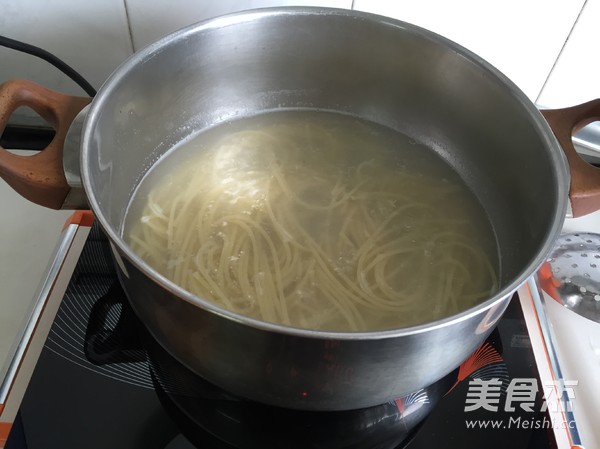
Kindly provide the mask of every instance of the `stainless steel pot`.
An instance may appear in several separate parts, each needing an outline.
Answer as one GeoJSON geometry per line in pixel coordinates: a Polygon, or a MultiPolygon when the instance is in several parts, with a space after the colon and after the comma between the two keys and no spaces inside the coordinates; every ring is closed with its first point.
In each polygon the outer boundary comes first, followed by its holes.
{"type": "MultiPolygon", "coordinates": [[[[81,131],[81,176],[89,204],[111,242],[121,281],[134,308],[153,336],[177,359],[204,378],[235,394],[273,405],[310,410],[342,410],[369,406],[408,394],[443,377],[468,357],[488,335],[505,309],[513,292],[540,266],[558,236],[567,209],[569,182],[566,157],[543,116],[514,84],[475,54],[433,33],[399,21],[354,11],[304,8],[251,11],[210,20],[172,34],[131,57],[108,80],[90,105],[81,131]],[[186,292],[153,270],[130,249],[120,236],[129,198],[145,172],[172,146],[193,132],[232,118],[278,108],[317,108],[344,112],[394,128],[427,145],[452,164],[478,196],[493,222],[501,254],[501,290],[474,308],[447,318],[411,328],[363,333],[343,333],[308,331],[262,322],[232,313],[186,292]]],[[[23,82],[5,84],[0,91],[0,126],[16,105],[28,104],[50,119],[59,129],[54,144],[60,166],[60,148],[70,122],[88,100],[62,96],[23,82]]],[[[1,175],[27,197],[56,208],[72,196],[61,167],[39,177],[36,158],[18,159],[0,151],[1,175]]],[[[599,115],[599,103],[591,103],[580,108],[549,113],[571,158],[575,156],[569,139],[574,125],[599,115]]],[[[577,214],[590,210],[590,189],[571,192],[573,211],[577,214]]]]}

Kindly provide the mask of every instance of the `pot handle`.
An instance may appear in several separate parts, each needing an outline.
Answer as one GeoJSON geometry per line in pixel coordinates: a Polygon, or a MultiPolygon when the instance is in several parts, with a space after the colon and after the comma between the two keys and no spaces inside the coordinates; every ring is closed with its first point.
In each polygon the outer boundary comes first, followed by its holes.
{"type": "Polygon", "coordinates": [[[570,168],[571,182],[569,195],[571,202],[573,217],[579,217],[600,209],[600,168],[593,166],[581,158],[575,149],[572,140],[572,135],[589,123],[600,120],[600,98],[592,101],[568,108],[543,110],[541,111],[563,149],[566,155],[570,168]]]}
{"type": "Polygon", "coordinates": [[[43,118],[55,129],[56,133],[49,145],[39,153],[32,156],[22,156],[13,154],[0,146],[0,175],[14,190],[27,199],[40,205],[54,209],[60,209],[70,189],[65,176],[63,166],[63,147],[67,133],[71,124],[79,112],[92,100],[88,97],[79,97],[62,94],[26,80],[13,80],[0,85],[0,134],[4,129],[12,113],[20,106],[28,106],[36,112],[43,118]]]}

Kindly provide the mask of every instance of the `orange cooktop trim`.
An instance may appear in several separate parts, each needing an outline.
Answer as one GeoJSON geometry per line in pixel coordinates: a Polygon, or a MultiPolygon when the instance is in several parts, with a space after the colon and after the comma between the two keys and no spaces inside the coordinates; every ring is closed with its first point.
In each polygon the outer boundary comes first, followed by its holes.
{"type": "Polygon", "coordinates": [[[91,227],[95,219],[92,210],[77,210],[68,218],[63,227],[63,230],[72,224],[76,224],[80,226],[91,227]]]}
{"type": "Polygon", "coordinates": [[[4,422],[0,422],[0,447],[4,447],[7,441],[12,425],[12,423],[4,422]]]}

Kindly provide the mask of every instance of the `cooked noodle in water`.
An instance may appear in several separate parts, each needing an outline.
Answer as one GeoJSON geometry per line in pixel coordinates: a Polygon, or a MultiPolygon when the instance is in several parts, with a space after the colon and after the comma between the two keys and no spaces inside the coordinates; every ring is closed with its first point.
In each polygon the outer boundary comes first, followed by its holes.
{"type": "Polygon", "coordinates": [[[124,235],[138,255],[165,277],[194,294],[237,313],[270,322],[311,329],[342,331],[366,331],[402,327],[426,322],[467,309],[497,290],[495,239],[485,213],[474,196],[449,166],[429,149],[393,131],[347,116],[324,112],[288,111],[266,114],[225,124],[204,132],[171,153],[144,178],[132,201],[124,235]]]}

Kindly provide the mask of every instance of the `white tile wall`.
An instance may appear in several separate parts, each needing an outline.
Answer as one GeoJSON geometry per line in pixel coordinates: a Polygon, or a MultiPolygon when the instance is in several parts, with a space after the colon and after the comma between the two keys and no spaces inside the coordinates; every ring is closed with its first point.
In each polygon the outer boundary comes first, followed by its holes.
{"type": "Polygon", "coordinates": [[[504,0],[495,2],[476,0],[416,0],[354,0],[354,9],[377,13],[392,17],[418,25],[442,35],[466,47],[482,57],[500,70],[515,82],[532,100],[536,99],[582,7],[584,0],[504,0]]]}
{"type": "Polygon", "coordinates": [[[250,9],[279,6],[321,6],[350,9],[352,5],[352,0],[222,0],[216,1],[194,0],[179,0],[152,2],[145,0],[124,0],[126,4],[131,26],[134,47],[136,51],[170,33],[193,23],[217,16],[239,11],[250,9]]]}
{"type": "MultiPolygon", "coordinates": [[[[592,40],[599,32],[594,17],[599,17],[599,0],[507,0],[492,2],[473,0],[422,0],[418,2],[410,0],[180,0],[149,2],[145,0],[108,0],[84,2],[76,0],[3,0],[0,18],[0,34],[38,45],[56,54],[82,73],[95,87],[99,87],[109,74],[134,51],[179,28],[210,17],[240,10],[281,5],[315,5],[363,10],[398,18],[427,28],[458,42],[488,60],[515,81],[532,100],[536,100],[584,4],[586,9],[540,99],[551,105],[567,84],[574,84],[572,98],[589,97],[588,90],[580,86],[589,86],[598,70],[598,58],[593,58],[592,40]]],[[[62,74],[45,62],[0,47],[0,81],[15,78],[28,78],[52,88],[77,95],[82,91],[62,74]]]]}
{"type": "MultiPolygon", "coordinates": [[[[1,0],[0,5],[0,34],[15,39],[40,47],[56,55],[83,75],[95,88],[99,88],[111,72],[133,52],[123,0],[82,1],[74,0],[1,0]]],[[[77,95],[86,95],[76,84],[48,63],[38,58],[0,47],[0,82],[17,78],[26,78],[56,90],[77,95]]],[[[14,123],[28,122],[27,118],[10,120],[14,123]]],[[[19,115],[24,115],[22,109],[19,115]]],[[[34,116],[31,112],[28,117],[34,116]]]]}
{"type": "Polygon", "coordinates": [[[539,105],[557,108],[569,106],[591,100],[600,97],[600,0],[587,0],[578,20],[538,100],[539,105]]]}
{"type": "MultiPolygon", "coordinates": [[[[2,11],[0,15],[0,34],[38,46],[53,53],[82,73],[97,89],[112,71],[132,53],[132,49],[123,0],[84,1],[64,0],[2,0],[2,11]]],[[[34,81],[47,83],[48,87],[75,94],[82,94],[81,90],[71,81],[47,63],[31,56],[2,48],[0,54],[3,63],[0,72],[1,79],[20,78],[26,77],[34,81]]]]}

